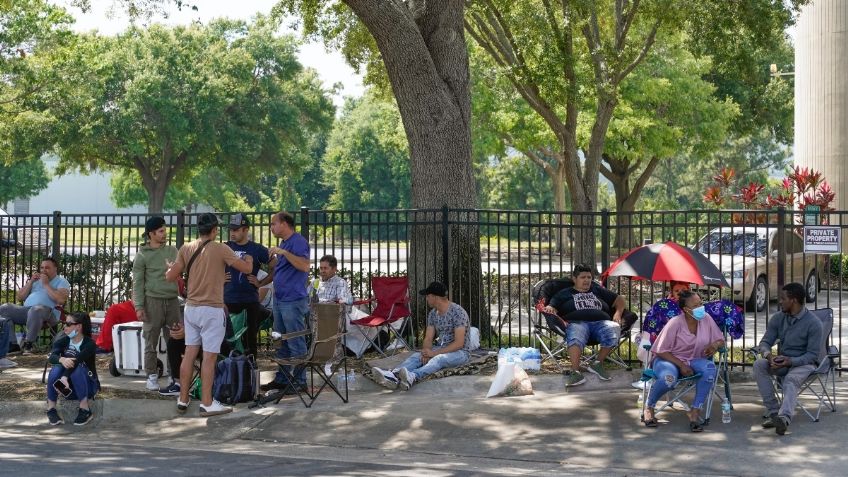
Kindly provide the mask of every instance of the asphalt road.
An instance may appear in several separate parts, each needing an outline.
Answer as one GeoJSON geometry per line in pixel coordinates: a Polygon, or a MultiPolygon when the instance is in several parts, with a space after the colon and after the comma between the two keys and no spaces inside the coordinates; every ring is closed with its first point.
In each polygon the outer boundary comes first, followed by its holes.
{"type": "Polygon", "coordinates": [[[70,434],[0,432],[0,474],[18,477],[105,475],[182,475],[189,476],[236,475],[240,477],[261,476],[368,476],[417,477],[422,476],[445,477],[516,475],[597,476],[678,476],[679,472],[658,472],[628,469],[590,468],[583,466],[563,466],[563,463],[502,458],[483,458],[424,452],[393,451],[242,440],[210,443],[205,436],[192,444],[183,440],[169,444],[167,439],[159,439],[155,443],[129,438],[116,439],[84,431],[70,434]]]}

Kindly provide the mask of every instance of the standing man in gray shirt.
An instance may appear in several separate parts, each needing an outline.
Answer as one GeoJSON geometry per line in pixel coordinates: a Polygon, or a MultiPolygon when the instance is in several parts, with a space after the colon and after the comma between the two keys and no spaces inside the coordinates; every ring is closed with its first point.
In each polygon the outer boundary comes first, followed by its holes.
{"type": "Polygon", "coordinates": [[[754,362],[753,373],[767,413],[762,426],[766,428],[775,428],[777,435],[784,435],[794,414],[798,396],[801,387],[808,376],[816,369],[822,348],[823,331],[821,321],[805,307],[805,291],[800,283],[789,283],[783,287],[779,295],[780,311],[774,314],[768,322],[767,329],[757,348],[761,357],[754,362]],[[778,403],[770,376],[782,376],[783,403],[778,403]],[[771,352],[772,346],[779,341],[777,355],[771,352]]]}

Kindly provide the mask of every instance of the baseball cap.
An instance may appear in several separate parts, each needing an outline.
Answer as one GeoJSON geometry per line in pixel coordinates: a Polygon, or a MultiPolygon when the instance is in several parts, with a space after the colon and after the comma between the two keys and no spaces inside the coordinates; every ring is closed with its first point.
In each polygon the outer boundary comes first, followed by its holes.
{"type": "Polygon", "coordinates": [[[249,226],[251,225],[246,215],[242,213],[238,213],[230,216],[229,227],[231,229],[238,229],[242,227],[249,226]]]}
{"type": "Polygon", "coordinates": [[[447,290],[444,284],[437,281],[434,281],[428,285],[425,289],[419,291],[419,295],[426,295],[431,294],[436,296],[445,297],[447,296],[447,290]]]}

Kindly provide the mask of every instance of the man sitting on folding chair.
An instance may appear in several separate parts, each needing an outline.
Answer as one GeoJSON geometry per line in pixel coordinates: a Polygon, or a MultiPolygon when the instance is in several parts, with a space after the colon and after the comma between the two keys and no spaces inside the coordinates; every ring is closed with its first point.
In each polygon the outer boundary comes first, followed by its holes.
{"type": "Polygon", "coordinates": [[[659,399],[677,386],[681,377],[686,378],[697,376],[694,399],[688,414],[690,431],[700,433],[703,429],[701,422],[701,411],[705,404],[709,405],[716,375],[716,367],[712,357],[725,343],[723,334],[714,321],[706,312],[699,295],[688,291],[684,291],[679,294],[679,303],[683,313],[669,320],[658,336],[656,341],[651,347],[651,352],[654,357],[651,367],[654,378],[645,405],[643,420],[646,427],[657,427],[655,406],[659,399]]]}
{"type": "Polygon", "coordinates": [[[603,362],[618,343],[625,303],[624,298],[601,286],[593,281],[593,269],[585,265],[577,265],[573,272],[574,286],[566,288],[554,295],[543,311],[558,316],[569,324],[565,329],[571,370],[566,373],[566,387],[575,386],[585,383],[586,379],[581,372],[581,356],[584,349],[591,340],[597,341],[601,348],[596,359],[586,365],[586,370],[596,375],[602,380],[606,381],[612,379],[603,367],[603,362]]]}
{"type": "Polygon", "coordinates": [[[427,317],[427,326],[422,350],[411,355],[397,368],[390,370],[383,370],[377,367],[372,368],[372,375],[377,383],[391,389],[409,390],[417,382],[441,369],[461,366],[470,360],[470,320],[466,311],[459,305],[450,301],[445,285],[439,282],[433,282],[425,289],[418,293],[425,296],[427,304],[432,308],[427,317]],[[440,344],[434,347],[433,342],[438,333],[440,344]]]}
{"type": "Polygon", "coordinates": [[[765,428],[775,428],[777,435],[784,435],[794,414],[798,396],[805,381],[816,368],[822,344],[823,332],[820,320],[805,307],[805,288],[799,283],[789,283],[782,288],[779,297],[780,310],[769,319],[766,332],[756,349],[761,357],[754,362],[753,373],[767,413],[762,425],[765,428]],[[783,402],[779,402],[776,396],[772,376],[782,377],[783,402]],[[771,352],[771,347],[779,340],[777,356],[771,352]]]}

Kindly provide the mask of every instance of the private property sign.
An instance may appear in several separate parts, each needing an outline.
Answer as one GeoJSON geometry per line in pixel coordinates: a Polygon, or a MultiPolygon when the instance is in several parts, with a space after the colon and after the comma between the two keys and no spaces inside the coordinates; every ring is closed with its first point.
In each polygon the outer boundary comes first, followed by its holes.
{"type": "Polygon", "coordinates": [[[834,226],[804,226],[804,253],[823,254],[838,254],[841,250],[841,232],[840,227],[834,226]]]}

